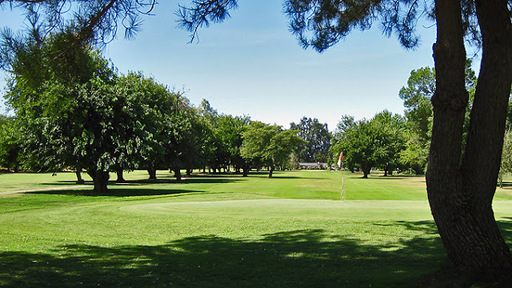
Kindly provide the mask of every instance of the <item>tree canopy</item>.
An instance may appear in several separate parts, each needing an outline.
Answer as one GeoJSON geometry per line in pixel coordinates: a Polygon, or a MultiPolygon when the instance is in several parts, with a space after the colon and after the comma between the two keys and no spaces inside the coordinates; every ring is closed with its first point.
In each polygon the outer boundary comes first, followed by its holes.
{"type": "Polygon", "coordinates": [[[289,163],[292,152],[302,141],[295,133],[293,130],[284,130],[279,126],[273,125],[269,125],[259,122],[253,122],[243,134],[243,143],[240,150],[242,158],[253,159],[257,158],[261,160],[263,164],[270,168],[269,171],[269,178],[273,178],[273,171],[278,167],[284,168],[289,163]]]}
{"type": "Polygon", "coordinates": [[[331,135],[326,124],[319,123],[319,119],[303,117],[299,123],[290,123],[290,129],[297,131],[297,135],[303,140],[303,142],[296,151],[298,161],[303,162],[327,162],[329,155],[329,149],[331,145],[331,135]]]}

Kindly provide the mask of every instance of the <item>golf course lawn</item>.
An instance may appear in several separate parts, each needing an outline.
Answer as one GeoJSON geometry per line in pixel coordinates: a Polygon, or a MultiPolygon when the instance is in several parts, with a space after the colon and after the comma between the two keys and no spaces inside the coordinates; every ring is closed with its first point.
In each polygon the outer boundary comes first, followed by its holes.
{"type": "MultiPolygon", "coordinates": [[[[360,174],[344,172],[345,200],[341,200],[341,171],[292,171],[275,173],[275,178],[267,179],[265,173],[254,173],[246,178],[236,175],[194,175],[179,182],[174,181],[168,171],[159,171],[159,181],[148,184],[144,170],[125,174],[126,183],[109,185],[110,193],[106,195],[91,194],[92,184],[87,177],[85,185],[74,185],[74,173],[47,174],[43,173],[0,173],[0,287],[7,287],[248,287],[416,287],[429,275],[447,266],[448,262],[429,209],[423,177],[401,176],[384,177],[379,174],[371,174],[369,179],[362,179],[360,174]]],[[[512,243],[512,187],[505,185],[505,189],[498,189],[493,207],[506,241],[512,243]]]]}

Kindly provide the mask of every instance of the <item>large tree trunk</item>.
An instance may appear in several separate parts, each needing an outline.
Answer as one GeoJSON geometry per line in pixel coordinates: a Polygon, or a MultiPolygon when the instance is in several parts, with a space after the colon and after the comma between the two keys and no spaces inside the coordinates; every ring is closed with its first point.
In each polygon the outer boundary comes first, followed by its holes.
{"type": "Polygon", "coordinates": [[[490,281],[503,280],[512,275],[512,256],[498,229],[491,206],[495,190],[501,155],[507,102],[512,78],[512,33],[506,0],[491,1],[485,0],[477,1],[478,16],[484,43],[482,62],[479,80],[471,115],[470,125],[465,153],[461,162],[463,129],[465,109],[468,101],[468,94],[465,88],[465,76],[464,72],[466,56],[463,39],[460,1],[454,0],[436,0],[437,40],[434,46],[434,54],[436,73],[436,92],[432,99],[434,110],[434,118],[427,176],[427,189],[431,210],[449,258],[461,272],[478,280],[490,281]]]}
{"type": "Polygon", "coordinates": [[[109,191],[108,190],[107,186],[109,178],[109,172],[92,170],[88,171],[88,173],[93,180],[94,186],[94,192],[97,194],[105,194],[109,191]]]}
{"type": "Polygon", "coordinates": [[[270,167],[269,168],[269,173],[268,178],[272,178],[273,176],[273,172],[275,168],[273,165],[270,167]]]}

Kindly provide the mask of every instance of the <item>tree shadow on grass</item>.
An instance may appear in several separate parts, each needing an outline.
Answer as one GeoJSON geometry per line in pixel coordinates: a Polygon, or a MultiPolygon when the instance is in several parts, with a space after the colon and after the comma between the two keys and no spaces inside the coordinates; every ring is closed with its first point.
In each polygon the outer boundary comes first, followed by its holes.
{"type": "Polygon", "coordinates": [[[235,239],[208,235],[185,238],[164,245],[148,246],[143,245],[111,247],[80,244],[59,246],[47,253],[7,252],[0,253],[0,287],[73,287],[77,286],[92,287],[294,287],[418,287],[417,279],[438,269],[439,261],[446,258],[439,237],[433,237],[435,226],[432,222],[410,222],[402,221],[395,224],[426,232],[417,237],[405,239],[396,243],[379,244],[361,240],[351,235],[333,237],[322,230],[309,230],[287,231],[264,235],[258,240],[235,239]]]}
{"type": "MultiPolygon", "coordinates": [[[[505,182],[505,180],[502,184],[502,188],[504,189],[508,189],[512,188],[512,182],[505,182]]],[[[497,187],[498,189],[499,185],[498,183],[496,187],[497,187]]]]}
{"type": "MultiPolygon", "coordinates": [[[[109,186],[124,185],[140,185],[163,184],[185,184],[218,183],[229,183],[233,182],[242,181],[242,179],[229,178],[225,177],[189,177],[185,176],[182,180],[176,180],[173,178],[162,178],[151,180],[147,179],[127,180],[118,183],[115,179],[111,179],[108,183],[109,186]]],[[[62,181],[40,183],[39,185],[52,186],[60,185],[64,186],[73,185],[93,185],[93,181],[86,181],[82,184],[76,184],[76,181],[72,180],[60,180],[62,181]]]]}
{"type": "Polygon", "coordinates": [[[378,180],[394,180],[409,179],[420,178],[424,178],[424,176],[420,175],[417,176],[413,175],[394,175],[390,176],[376,175],[368,175],[368,178],[363,178],[363,176],[361,173],[360,177],[354,177],[350,179],[353,180],[351,179],[357,180],[371,180],[369,179],[378,180]]]}
{"type": "Polygon", "coordinates": [[[121,197],[146,196],[158,196],[178,194],[183,194],[203,192],[198,190],[176,189],[160,189],[143,187],[139,188],[127,189],[114,188],[110,187],[109,191],[106,193],[96,193],[90,189],[56,190],[47,190],[41,191],[27,192],[27,194],[36,194],[59,195],[89,196],[98,196],[121,197]]]}

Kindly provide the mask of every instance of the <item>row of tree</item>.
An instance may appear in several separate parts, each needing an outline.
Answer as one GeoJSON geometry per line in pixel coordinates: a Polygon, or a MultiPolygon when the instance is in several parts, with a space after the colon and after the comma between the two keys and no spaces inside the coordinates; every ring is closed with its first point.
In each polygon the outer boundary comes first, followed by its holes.
{"type": "MultiPolygon", "coordinates": [[[[109,171],[117,171],[119,181],[123,181],[122,172],[128,170],[147,169],[151,179],[156,179],[156,169],[172,169],[177,178],[181,179],[181,169],[203,168],[215,172],[232,168],[247,177],[250,167],[269,167],[270,171],[287,166],[292,147],[295,162],[327,162],[331,165],[342,150],[345,154],[345,166],[351,170],[360,169],[366,178],[372,168],[379,168],[390,174],[396,169],[413,171],[417,174],[423,174],[426,168],[432,124],[432,105],[430,100],[435,89],[435,71],[429,67],[412,71],[407,84],[400,92],[406,111],[405,117],[383,111],[370,120],[364,119],[357,121],[351,116],[343,115],[334,133],[330,133],[327,126],[314,119],[303,117],[299,123],[291,123],[291,130],[252,121],[247,117],[219,114],[205,99],[199,108],[193,107],[181,93],[173,91],[140,73],[118,74],[113,66],[89,46],[83,45],[68,49],[62,49],[74,43],[73,34],[60,33],[42,42],[26,40],[17,42],[12,38],[10,65],[14,72],[6,98],[16,114],[16,118],[1,117],[0,165],[16,170],[20,166],[34,170],[59,170],[65,168],[76,168],[79,183],[83,181],[80,176],[83,169],[94,179],[97,191],[105,191],[109,171]],[[62,61],[50,61],[57,55],[62,61]]],[[[475,75],[467,61],[467,89],[474,92],[475,75]]]]}
{"type": "Polygon", "coordinates": [[[77,171],[78,182],[82,182],[81,171],[85,170],[93,179],[95,192],[106,193],[110,172],[118,172],[118,181],[123,181],[123,171],[142,169],[148,170],[150,179],[156,179],[156,169],[172,169],[177,179],[181,179],[181,169],[207,168],[215,172],[232,168],[239,172],[243,169],[245,177],[251,167],[269,167],[271,176],[275,167],[284,167],[289,161],[290,153],[302,142],[293,130],[284,130],[280,127],[251,121],[248,117],[237,117],[218,113],[205,100],[198,109],[192,106],[180,92],[171,91],[165,86],[139,73],[118,74],[113,66],[87,45],[71,46],[74,33],[53,35],[41,42],[28,40],[10,43],[13,52],[9,64],[13,71],[6,97],[8,103],[15,113],[15,117],[2,117],[0,124],[0,166],[45,171],[60,171],[66,168],[71,168],[77,171]],[[56,56],[63,61],[52,61],[56,56]]]}

